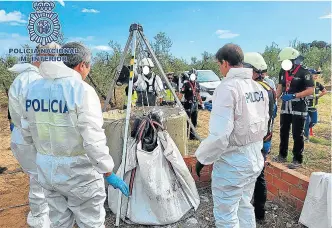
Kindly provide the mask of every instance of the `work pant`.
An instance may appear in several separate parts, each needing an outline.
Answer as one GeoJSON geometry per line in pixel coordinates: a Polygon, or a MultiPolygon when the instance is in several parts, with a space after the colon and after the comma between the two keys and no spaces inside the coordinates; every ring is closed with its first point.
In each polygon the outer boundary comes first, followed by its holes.
{"type": "Polygon", "coordinates": [[[264,167],[261,173],[258,177],[255,184],[254,195],[254,201],[253,205],[255,209],[255,215],[256,219],[258,219],[263,220],[265,217],[265,205],[267,198],[267,191],[265,178],[264,173],[265,167],[264,167]]]}
{"type": "Polygon", "coordinates": [[[45,196],[49,205],[51,225],[52,228],[72,228],[75,221],[80,228],[104,228],[105,217],[106,215],[104,204],[106,198],[105,185],[103,175],[98,173],[92,166],[86,156],[64,157],[57,157],[50,155],[45,155],[37,153],[36,161],[38,169],[38,179],[45,190],[45,196]]]}
{"type": "Polygon", "coordinates": [[[27,223],[30,227],[37,228],[49,228],[50,226],[49,209],[46,198],[45,197],[45,191],[39,183],[37,179],[37,175],[29,175],[30,182],[29,189],[29,201],[30,211],[28,214],[27,219],[27,223]]]}
{"type": "Polygon", "coordinates": [[[62,192],[61,190],[55,191],[46,190],[46,193],[45,193],[50,210],[50,219],[52,223],[52,227],[61,228],[70,228],[74,226],[75,220],[79,227],[83,228],[105,228],[105,225],[104,225],[106,213],[104,207],[104,203],[106,199],[106,194],[105,192],[104,181],[101,179],[90,182],[90,184],[75,188],[68,192],[62,192]]]}
{"type": "Polygon", "coordinates": [[[303,161],[304,139],[303,135],[304,133],[304,127],[306,119],[306,116],[287,114],[281,114],[280,117],[280,140],[279,155],[284,158],[287,158],[288,153],[289,135],[290,129],[292,124],[292,134],[294,142],[293,149],[293,161],[298,161],[296,162],[302,163],[303,161]]]}
{"type": "Polygon", "coordinates": [[[309,129],[313,127],[318,121],[318,114],[317,110],[311,110],[313,111],[308,111],[308,115],[306,119],[305,128],[304,136],[305,135],[308,139],[309,137],[309,129]]]}
{"type": "MultiPolygon", "coordinates": [[[[199,110],[194,110],[192,111],[190,110],[186,110],[186,112],[195,128],[197,127],[198,111],[199,110]]],[[[196,138],[194,134],[193,133],[193,132],[188,123],[187,122],[187,126],[190,132],[190,139],[194,139],[196,138]]]]}
{"type": "Polygon", "coordinates": [[[212,177],[212,184],[211,182],[214,206],[213,213],[214,211],[215,224],[217,228],[255,228],[256,226],[254,208],[251,202],[257,177],[260,175],[264,165],[264,161],[259,147],[261,143],[253,143],[255,144],[248,145],[223,155],[213,166],[212,177]]]}
{"type": "Polygon", "coordinates": [[[137,102],[136,100],[136,105],[137,107],[148,106],[156,106],[157,99],[156,94],[157,93],[143,92],[136,92],[138,93],[137,102]]]}

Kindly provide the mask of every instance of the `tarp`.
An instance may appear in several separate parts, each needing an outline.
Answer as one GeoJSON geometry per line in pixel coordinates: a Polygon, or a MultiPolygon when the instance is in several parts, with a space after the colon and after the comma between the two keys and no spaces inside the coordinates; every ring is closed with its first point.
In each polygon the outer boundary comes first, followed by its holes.
{"type": "Polygon", "coordinates": [[[302,224],[310,228],[332,228],[332,224],[331,220],[332,214],[332,200],[331,202],[332,194],[332,174],[330,173],[317,172],[313,172],[310,178],[309,186],[304,204],[299,221],[302,224]]]}
{"type": "MultiPolygon", "coordinates": [[[[131,187],[131,196],[129,199],[122,195],[121,219],[129,223],[134,223],[146,225],[164,225],[177,222],[193,208],[197,210],[200,200],[195,183],[177,147],[167,131],[158,131],[157,146],[153,151],[149,152],[142,150],[142,145],[140,142],[136,144],[135,139],[131,138],[128,144],[127,157],[124,179],[131,187]]],[[[114,214],[117,210],[117,200],[118,190],[115,190],[112,186],[108,186],[108,205],[114,214]]],[[[120,170],[123,164],[120,164],[120,170]]]]}

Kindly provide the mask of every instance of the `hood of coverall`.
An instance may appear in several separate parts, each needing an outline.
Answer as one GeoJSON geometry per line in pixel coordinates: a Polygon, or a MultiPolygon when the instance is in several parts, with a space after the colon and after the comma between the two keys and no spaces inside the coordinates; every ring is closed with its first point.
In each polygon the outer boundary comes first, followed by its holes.
{"type": "Polygon", "coordinates": [[[82,79],[81,75],[76,71],[66,66],[63,62],[59,61],[52,61],[48,62],[44,62],[40,64],[39,70],[42,77],[46,79],[53,79],[71,77],[76,77],[80,79],[82,79]]]}
{"type": "Polygon", "coordinates": [[[252,78],[253,73],[253,69],[249,68],[231,68],[228,73],[227,72],[226,78],[244,78],[242,79],[252,78]]]}
{"type": "Polygon", "coordinates": [[[16,64],[12,67],[8,69],[10,71],[16,73],[21,73],[27,70],[33,70],[38,72],[38,68],[35,66],[29,63],[23,63],[21,64],[16,64]]]}

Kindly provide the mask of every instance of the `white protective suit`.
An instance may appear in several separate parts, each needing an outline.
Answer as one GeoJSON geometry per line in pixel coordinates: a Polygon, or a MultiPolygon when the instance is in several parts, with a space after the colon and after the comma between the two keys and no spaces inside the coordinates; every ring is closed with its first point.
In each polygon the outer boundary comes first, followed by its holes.
{"type": "Polygon", "coordinates": [[[264,164],[264,160],[261,151],[263,144],[263,137],[266,136],[269,117],[268,113],[269,109],[268,105],[269,101],[268,95],[264,88],[252,79],[253,74],[252,69],[244,68],[231,68],[227,75],[216,89],[213,96],[213,108],[211,114],[209,126],[209,135],[200,145],[196,152],[196,156],[198,161],[206,165],[214,163],[212,175],[212,189],[214,204],[214,215],[217,228],[249,228],[256,227],[254,211],[253,207],[250,202],[252,197],[256,180],[263,168],[264,164]]]}
{"type": "Polygon", "coordinates": [[[112,158],[106,145],[106,137],[102,128],[103,120],[100,101],[94,89],[84,81],[79,73],[67,67],[61,62],[43,62],[39,69],[43,79],[31,83],[20,99],[25,109],[23,123],[24,128],[23,135],[27,141],[35,144],[37,151],[38,180],[46,190],[45,194],[50,208],[50,217],[53,227],[72,227],[75,219],[79,227],[90,228],[104,227],[105,215],[104,203],[106,196],[103,173],[112,172],[114,165],[112,158]]]}
{"type": "Polygon", "coordinates": [[[50,223],[48,215],[49,211],[43,188],[38,182],[36,162],[36,150],[34,146],[24,141],[22,134],[21,121],[22,113],[23,111],[19,101],[19,96],[26,87],[32,82],[42,78],[37,67],[25,62],[24,64],[15,64],[9,71],[20,74],[15,79],[10,87],[8,95],[9,97],[9,109],[13,124],[14,124],[14,128],[11,134],[11,149],[15,157],[18,161],[24,172],[28,174],[30,179],[29,192],[29,201],[30,211],[28,215],[27,222],[30,227],[42,228],[46,228],[50,226],[50,223]]]}

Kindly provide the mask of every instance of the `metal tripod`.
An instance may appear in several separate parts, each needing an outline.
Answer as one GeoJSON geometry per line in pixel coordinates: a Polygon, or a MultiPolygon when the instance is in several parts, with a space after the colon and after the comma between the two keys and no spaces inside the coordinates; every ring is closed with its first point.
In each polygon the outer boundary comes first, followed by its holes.
{"type": "MultiPolygon", "coordinates": [[[[121,72],[125,59],[127,53],[128,53],[131,42],[135,46],[132,50],[136,51],[137,44],[143,45],[139,38],[140,38],[146,46],[148,55],[155,62],[160,73],[167,86],[171,91],[172,95],[173,95],[178,106],[184,110],[181,102],[177,96],[166,75],[162,68],[162,67],[156,56],[143,32],[143,27],[139,24],[131,24],[129,31],[130,32],[129,37],[127,41],[117,69],[115,77],[111,84],[104,104],[103,111],[104,113],[106,110],[110,100],[113,99],[113,93],[115,84],[121,72]],[[134,36],[138,43],[132,42],[134,36]]],[[[189,117],[186,114],[187,121],[193,133],[198,140],[202,141],[201,137],[197,134],[196,130],[191,121],[189,117]]],[[[128,95],[131,94],[132,86],[128,91],[128,95]]],[[[127,105],[129,105],[129,95],[128,97],[128,101],[127,105]]],[[[129,87],[130,85],[131,79],[129,82],[129,87]]],[[[130,103],[131,101],[131,95],[130,97],[130,103]]],[[[130,66],[133,67],[133,65],[130,66]]]]}
{"type": "MultiPolygon", "coordinates": [[[[117,81],[123,67],[126,55],[129,51],[129,47],[132,43],[132,52],[130,64],[130,73],[128,91],[127,105],[125,125],[125,129],[123,149],[121,166],[120,173],[120,178],[123,179],[125,170],[127,150],[127,143],[129,127],[130,117],[132,102],[133,77],[134,75],[134,67],[136,56],[136,49],[140,47],[137,46],[142,45],[141,39],[146,46],[148,53],[156,64],[167,86],[171,91],[175,99],[178,106],[184,109],[171,84],[165,74],[159,62],[148,41],[143,33],[143,27],[138,24],[131,24],[129,31],[130,32],[129,37],[126,44],[118,66],[115,78],[112,82],[105,101],[103,109],[103,112],[105,112],[111,98],[113,98],[113,91],[116,81],[117,81]]],[[[116,219],[116,226],[119,226],[120,220],[121,206],[122,194],[119,189],[116,219]]],[[[187,121],[194,134],[199,141],[201,141],[201,139],[197,133],[190,119],[186,113],[187,121]]]]}

